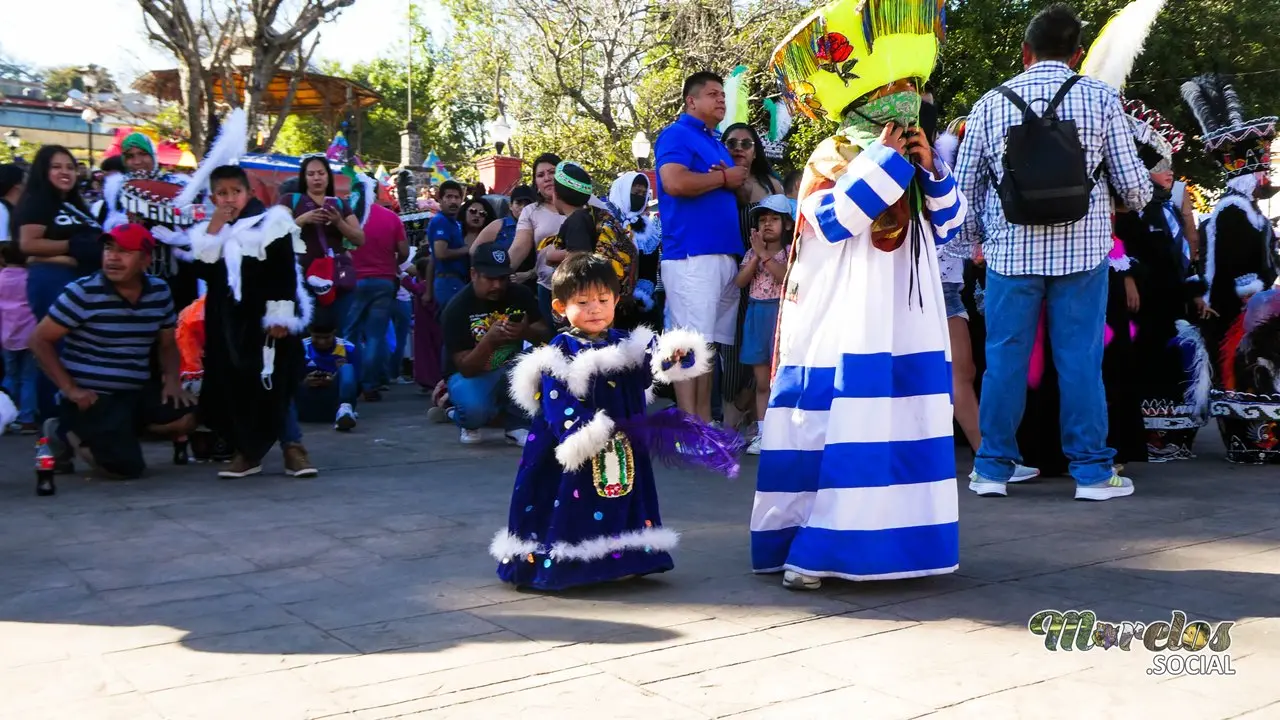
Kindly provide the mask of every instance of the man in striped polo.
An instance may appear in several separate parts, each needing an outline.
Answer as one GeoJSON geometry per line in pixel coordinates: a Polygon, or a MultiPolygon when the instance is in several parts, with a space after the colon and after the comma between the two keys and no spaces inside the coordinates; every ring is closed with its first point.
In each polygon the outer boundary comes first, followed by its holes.
{"type": "Polygon", "coordinates": [[[103,476],[113,479],[139,478],[146,468],[138,435],[145,430],[161,436],[180,437],[195,428],[195,399],[180,385],[180,358],[175,339],[176,316],[170,289],[164,281],[147,273],[156,241],[148,230],[137,224],[125,224],[103,235],[103,270],[69,284],[31,336],[30,346],[45,373],[61,392],[61,428],[83,458],[103,476]],[[150,352],[158,342],[164,380],[160,384],[151,379],[150,352]]]}

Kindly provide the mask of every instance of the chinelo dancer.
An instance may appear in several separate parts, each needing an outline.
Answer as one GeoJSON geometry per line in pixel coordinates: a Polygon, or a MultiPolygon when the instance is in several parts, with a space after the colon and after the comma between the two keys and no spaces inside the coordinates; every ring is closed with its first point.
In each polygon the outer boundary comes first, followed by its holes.
{"type": "Polygon", "coordinates": [[[655,382],[671,383],[707,373],[712,356],[707,342],[691,330],[672,330],[659,337],[643,325],[629,332],[612,327],[622,286],[611,261],[593,253],[574,253],[558,266],[552,278],[554,311],[566,318],[570,327],[545,346],[527,354],[511,372],[510,396],[534,418],[514,485],[508,525],[496,534],[490,546],[501,580],[518,586],[554,590],[669,571],[679,535],[661,522],[652,460],[655,456],[710,468],[732,476],[736,473],[740,438],[673,408],[647,416],[645,410],[655,382]]]}
{"type": "Polygon", "coordinates": [[[947,315],[935,245],[947,242],[962,224],[967,206],[946,164],[937,160],[925,136],[917,127],[923,85],[933,70],[944,31],[944,0],[835,0],[808,17],[776,48],[771,66],[793,111],[840,121],[839,133],[820,144],[808,161],[799,191],[800,217],[784,286],[751,526],[753,569],[760,573],[783,572],[783,585],[793,589],[816,589],[824,576],[855,580],[895,579],[950,573],[958,568],[958,526],[947,315]]]}
{"type": "MultiPolygon", "coordinates": [[[[252,195],[246,172],[236,164],[247,142],[244,111],[236,110],[224,121],[220,136],[183,193],[174,202],[182,207],[208,184],[208,193],[215,204],[212,219],[193,226],[187,234],[197,275],[206,282],[204,374],[200,396],[200,412],[203,422],[229,445],[234,454],[231,464],[217,474],[222,478],[241,478],[261,473],[264,456],[283,434],[294,392],[300,383],[303,365],[301,334],[309,323],[313,307],[311,295],[304,289],[295,257],[303,249],[298,228],[286,207],[266,207],[252,195]]],[[[286,473],[299,477],[316,474],[300,442],[283,443],[286,473]]]]}

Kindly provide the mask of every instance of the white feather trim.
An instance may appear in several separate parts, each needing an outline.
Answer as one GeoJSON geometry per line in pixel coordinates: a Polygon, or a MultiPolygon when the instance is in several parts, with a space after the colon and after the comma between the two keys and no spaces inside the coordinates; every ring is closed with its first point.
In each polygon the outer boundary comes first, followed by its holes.
{"type": "Polygon", "coordinates": [[[509,373],[508,396],[532,418],[540,412],[540,388],[543,375],[549,375],[563,382],[568,374],[568,360],[558,346],[546,345],[532,351],[519,360],[509,373]]]}
{"type": "Polygon", "coordinates": [[[17,420],[19,412],[15,404],[10,396],[6,392],[0,391],[0,434],[3,434],[8,426],[17,420]]]}
{"type": "Polygon", "coordinates": [[[524,540],[504,529],[497,532],[491,541],[489,548],[490,555],[499,561],[517,557],[522,557],[531,553],[541,552],[541,548],[537,540],[524,540]]]}
{"type": "Polygon", "coordinates": [[[1111,270],[1119,272],[1128,272],[1131,268],[1132,260],[1128,255],[1118,258],[1110,257],[1108,258],[1110,267],[1111,270]]]}
{"type": "Polygon", "coordinates": [[[592,381],[598,376],[616,373],[624,369],[635,367],[643,363],[654,338],[654,332],[645,326],[640,326],[630,333],[628,337],[614,345],[584,350],[573,357],[569,364],[566,383],[570,391],[579,398],[585,398],[590,390],[592,381]]]}
{"type": "Polygon", "coordinates": [[[295,267],[296,287],[295,294],[299,327],[294,333],[299,334],[305,332],[313,317],[315,301],[311,293],[307,291],[304,285],[303,271],[295,261],[295,267]]]}
{"type": "Polygon", "coordinates": [[[615,429],[615,424],[605,411],[597,411],[594,417],[588,422],[573,429],[556,448],[555,454],[558,462],[568,471],[575,471],[591,460],[591,458],[604,449],[612,437],[615,429]]]}
{"type": "Polygon", "coordinates": [[[269,329],[273,327],[284,327],[295,333],[300,332],[301,328],[297,327],[296,304],[291,300],[267,300],[265,310],[262,320],[263,329],[269,329]]]}
{"type": "Polygon", "coordinates": [[[377,202],[377,185],[373,178],[364,173],[359,173],[357,177],[363,189],[362,191],[363,195],[361,199],[364,204],[364,210],[363,215],[360,219],[360,227],[363,229],[369,218],[372,214],[372,206],[377,202]]]}
{"type": "Polygon", "coordinates": [[[656,389],[653,385],[645,389],[645,398],[646,406],[650,406],[657,400],[656,389]]]}
{"type": "Polygon", "coordinates": [[[1236,279],[1236,292],[1239,297],[1243,299],[1262,291],[1265,286],[1255,273],[1236,279]]]}
{"type": "Polygon", "coordinates": [[[713,353],[711,347],[701,335],[695,331],[683,328],[677,328],[663,333],[658,339],[651,363],[651,370],[654,377],[662,383],[671,383],[695,378],[710,371],[713,353]],[[671,359],[678,350],[693,355],[694,361],[692,367],[686,368],[677,363],[668,369],[663,369],[663,364],[671,359]]]}
{"type": "Polygon", "coordinates": [[[109,175],[104,179],[102,187],[102,199],[106,206],[110,210],[115,210],[119,208],[119,197],[126,179],[126,173],[115,172],[109,175]]]}
{"type": "Polygon", "coordinates": [[[291,238],[300,232],[289,211],[280,206],[273,206],[261,215],[241,219],[224,227],[215,235],[208,234],[208,221],[193,226],[187,233],[191,243],[192,253],[199,262],[212,263],[222,258],[226,266],[229,284],[237,301],[242,300],[240,267],[244,257],[252,257],[265,261],[267,245],[286,236],[291,238]]]}
{"type": "Polygon", "coordinates": [[[496,533],[489,546],[491,556],[500,561],[524,557],[530,554],[543,554],[559,562],[568,562],[572,561],[587,562],[603,558],[615,552],[643,550],[653,552],[670,552],[678,546],[679,534],[669,528],[655,526],[627,532],[619,535],[604,535],[591,538],[575,543],[557,542],[548,547],[535,540],[524,540],[504,529],[496,533]]]}
{"type": "Polygon", "coordinates": [[[945,132],[937,137],[935,144],[935,154],[944,161],[949,168],[954,168],[960,144],[960,138],[956,135],[950,132],[945,132]]]}
{"type": "Polygon", "coordinates": [[[1252,193],[1252,188],[1256,186],[1256,180],[1250,175],[1228,181],[1228,187],[1234,182],[1247,177],[1253,182],[1247,194],[1229,193],[1223,196],[1215,206],[1207,223],[1205,240],[1206,252],[1204,280],[1208,289],[1204,297],[1205,303],[1209,302],[1216,271],[1216,222],[1219,215],[1225,208],[1235,208],[1244,212],[1252,225],[1260,230],[1269,227],[1269,223],[1250,198],[1252,193]]]}
{"type": "Polygon", "coordinates": [[[205,190],[210,176],[215,168],[235,162],[245,153],[248,137],[247,117],[244,110],[238,108],[233,110],[223,119],[218,137],[187,185],[175,198],[173,202],[174,207],[181,208],[191,204],[198,195],[205,190]]]}
{"type": "Polygon", "coordinates": [[[158,241],[166,245],[173,247],[190,247],[190,241],[185,231],[164,226],[155,226],[151,231],[154,238],[158,241]]]}
{"type": "Polygon", "coordinates": [[[1256,172],[1238,176],[1229,179],[1226,183],[1227,187],[1239,193],[1246,198],[1252,197],[1259,183],[1256,172]]]}

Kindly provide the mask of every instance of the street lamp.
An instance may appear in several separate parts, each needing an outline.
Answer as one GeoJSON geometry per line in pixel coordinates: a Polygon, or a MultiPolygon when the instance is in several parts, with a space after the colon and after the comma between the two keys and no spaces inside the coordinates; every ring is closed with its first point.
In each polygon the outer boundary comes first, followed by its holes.
{"type": "Polygon", "coordinates": [[[93,123],[97,122],[100,118],[99,114],[93,107],[86,107],[81,114],[81,119],[85,122],[87,127],[88,166],[91,170],[93,166],[93,123]]]}
{"type": "Polygon", "coordinates": [[[636,159],[637,165],[640,169],[644,169],[649,157],[652,147],[650,142],[646,135],[641,131],[637,131],[632,141],[631,145],[632,155],[636,159]]]}
{"type": "Polygon", "coordinates": [[[496,154],[501,155],[504,147],[511,141],[512,130],[504,114],[499,116],[491,126],[490,134],[494,144],[496,154]]]}

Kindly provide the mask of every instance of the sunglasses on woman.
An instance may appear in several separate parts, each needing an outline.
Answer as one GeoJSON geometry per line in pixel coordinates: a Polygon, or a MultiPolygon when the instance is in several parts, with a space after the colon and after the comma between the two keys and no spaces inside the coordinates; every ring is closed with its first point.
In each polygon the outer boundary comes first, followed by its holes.
{"type": "Polygon", "coordinates": [[[754,142],[750,139],[730,139],[725,141],[726,147],[731,150],[742,149],[742,150],[749,149],[754,147],[754,142]]]}

